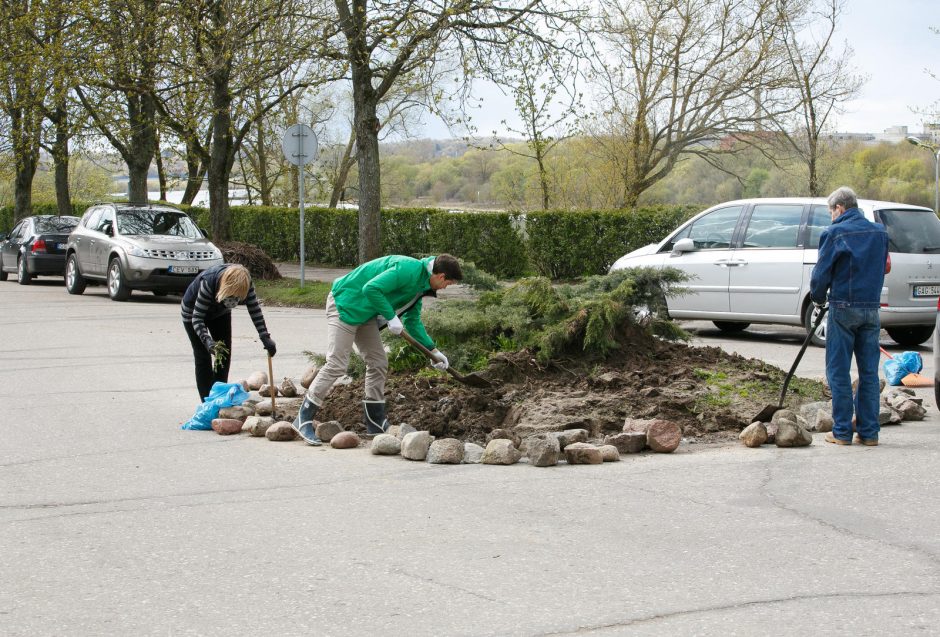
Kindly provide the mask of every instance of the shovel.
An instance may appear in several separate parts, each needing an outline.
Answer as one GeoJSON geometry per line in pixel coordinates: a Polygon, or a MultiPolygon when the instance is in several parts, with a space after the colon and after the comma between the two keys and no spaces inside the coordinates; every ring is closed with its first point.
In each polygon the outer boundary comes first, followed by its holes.
{"type": "MultiPolygon", "coordinates": [[[[466,385],[478,388],[489,388],[493,385],[489,381],[474,373],[463,375],[450,367],[445,370],[458,381],[466,385]]],[[[415,340],[413,337],[403,330],[400,335],[403,338],[410,344],[421,351],[429,360],[437,362],[432,353],[424,346],[415,340]]]]}
{"type": "Polygon", "coordinates": [[[828,309],[828,305],[823,306],[818,315],[815,323],[808,332],[799,352],[794,361],[784,381],[778,404],[766,404],[749,422],[761,421],[759,422],[766,422],[770,420],[774,413],[782,409],[788,386],[813,336],[822,322],[828,309]]]}
{"type": "Polygon", "coordinates": [[[271,408],[272,417],[276,416],[275,398],[277,391],[276,386],[274,383],[272,356],[268,352],[267,358],[270,383],[269,385],[271,394],[271,408]]]}

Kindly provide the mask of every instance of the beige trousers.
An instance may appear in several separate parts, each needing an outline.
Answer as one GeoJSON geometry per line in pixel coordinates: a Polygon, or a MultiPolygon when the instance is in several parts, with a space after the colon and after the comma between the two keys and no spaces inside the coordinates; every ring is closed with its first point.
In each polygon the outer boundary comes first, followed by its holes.
{"type": "Polygon", "coordinates": [[[365,399],[372,401],[384,401],[384,392],[388,371],[388,360],[378,327],[378,321],[374,318],[361,325],[350,325],[341,321],[332,293],[327,297],[326,312],[328,327],[328,340],[327,361],[317,374],[307,394],[315,404],[321,405],[336,381],[346,373],[353,344],[357,347],[366,364],[365,387],[365,399]]]}

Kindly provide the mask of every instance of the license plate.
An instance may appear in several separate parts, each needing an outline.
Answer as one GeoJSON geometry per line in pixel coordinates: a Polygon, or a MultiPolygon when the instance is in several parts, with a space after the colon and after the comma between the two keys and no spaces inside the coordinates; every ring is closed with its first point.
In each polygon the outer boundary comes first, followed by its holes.
{"type": "Polygon", "coordinates": [[[178,274],[197,274],[199,270],[198,266],[168,266],[168,272],[178,274]]]}
{"type": "Polygon", "coordinates": [[[913,296],[918,297],[936,297],[940,296],[940,286],[928,285],[918,285],[913,287],[913,296]]]}
{"type": "Polygon", "coordinates": [[[56,246],[56,248],[60,250],[64,250],[67,248],[67,244],[65,243],[57,243],[56,246]]]}

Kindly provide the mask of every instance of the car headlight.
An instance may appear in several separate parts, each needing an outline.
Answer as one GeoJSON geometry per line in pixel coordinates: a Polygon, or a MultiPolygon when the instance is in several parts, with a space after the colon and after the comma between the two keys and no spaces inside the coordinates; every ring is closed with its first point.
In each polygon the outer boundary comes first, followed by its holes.
{"type": "Polygon", "coordinates": [[[222,259],[223,255],[220,249],[214,247],[213,252],[213,258],[216,259],[222,259]]]}
{"type": "Polygon", "coordinates": [[[149,256],[143,249],[136,245],[132,245],[126,248],[127,254],[131,256],[145,258],[149,256]]]}

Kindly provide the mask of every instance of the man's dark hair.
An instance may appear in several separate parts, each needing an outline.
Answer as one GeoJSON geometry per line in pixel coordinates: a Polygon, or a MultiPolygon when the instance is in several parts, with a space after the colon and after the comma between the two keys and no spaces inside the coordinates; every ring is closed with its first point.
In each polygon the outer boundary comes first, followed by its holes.
{"type": "Polygon", "coordinates": [[[432,270],[432,274],[444,273],[446,280],[457,281],[462,280],[462,272],[458,260],[454,256],[445,253],[440,255],[435,258],[432,270]]]}

